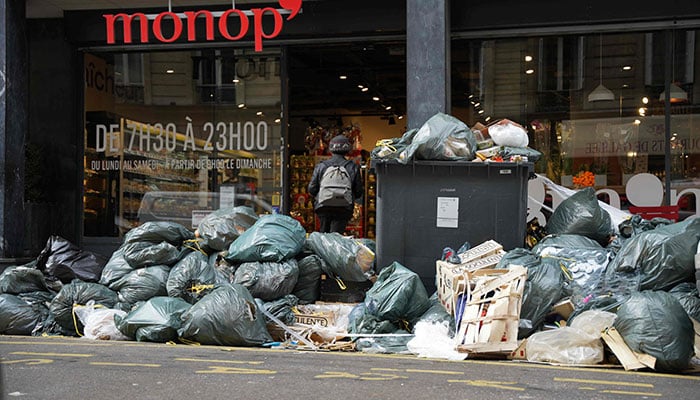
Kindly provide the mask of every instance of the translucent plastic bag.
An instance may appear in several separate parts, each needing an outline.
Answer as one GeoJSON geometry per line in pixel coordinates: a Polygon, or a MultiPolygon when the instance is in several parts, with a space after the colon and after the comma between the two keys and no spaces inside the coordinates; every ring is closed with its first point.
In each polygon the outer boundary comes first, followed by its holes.
{"type": "Polygon", "coordinates": [[[573,323],[569,326],[553,330],[536,332],[527,339],[526,346],[527,359],[531,361],[548,362],[571,365],[582,364],[598,364],[604,360],[604,348],[601,338],[601,332],[612,325],[615,319],[615,314],[603,311],[591,310],[580,314],[573,323]]]}
{"type": "Polygon", "coordinates": [[[77,317],[81,321],[84,326],[83,332],[83,337],[87,339],[110,340],[129,340],[129,337],[121,333],[117,328],[114,319],[115,314],[123,318],[127,313],[120,310],[106,308],[96,305],[92,300],[85,305],[73,305],[73,311],[77,317]]]}
{"type": "Polygon", "coordinates": [[[488,131],[489,135],[493,140],[496,145],[503,146],[519,147],[522,148],[528,146],[529,142],[528,136],[526,130],[520,125],[507,119],[503,119],[489,126],[488,131]]]}
{"type": "Polygon", "coordinates": [[[375,255],[369,248],[356,240],[346,237],[334,232],[330,233],[312,232],[309,236],[307,243],[308,247],[324,261],[322,265],[325,272],[333,277],[338,277],[343,280],[355,282],[365,282],[372,275],[370,271],[373,265],[375,255]]]}

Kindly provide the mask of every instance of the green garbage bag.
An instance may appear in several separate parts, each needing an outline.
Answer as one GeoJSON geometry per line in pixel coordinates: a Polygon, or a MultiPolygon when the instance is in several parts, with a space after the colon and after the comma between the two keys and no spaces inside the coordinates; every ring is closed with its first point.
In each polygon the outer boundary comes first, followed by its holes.
{"type": "Polygon", "coordinates": [[[268,301],[275,300],[290,294],[297,282],[299,273],[299,268],[295,259],[291,259],[280,263],[274,262],[253,262],[241,264],[235,272],[234,283],[242,285],[248,289],[253,297],[268,301]]]}
{"type": "MultiPolygon", "coordinates": [[[[132,242],[128,243],[123,246],[123,256],[130,266],[134,268],[140,268],[157,265],[173,265],[183,256],[180,249],[165,241],[159,243],[145,242],[132,242]]],[[[183,250],[184,253],[188,253],[190,250],[183,250]]]]}
{"type": "Polygon", "coordinates": [[[375,316],[381,320],[396,321],[412,321],[423,315],[430,307],[430,301],[426,290],[419,276],[396,261],[382,269],[376,281],[366,294],[365,302],[367,313],[375,316]]]}
{"type": "Polygon", "coordinates": [[[41,321],[47,316],[48,312],[47,307],[29,303],[23,300],[19,296],[5,293],[0,295],[0,334],[15,335],[31,335],[34,330],[41,321]]]}
{"type": "Polygon", "coordinates": [[[0,275],[0,293],[16,294],[39,291],[47,291],[49,290],[43,273],[36,268],[25,266],[12,266],[6,268],[0,275]]]}
{"type": "Polygon", "coordinates": [[[215,267],[209,261],[209,257],[201,252],[196,251],[190,253],[173,267],[170,272],[166,284],[168,296],[181,298],[191,304],[194,304],[207,294],[212,291],[217,283],[229,283],[229,277],[219,273],[215,267]]]}
{"type": "Polygon", "coordinates": [[[114,319],[117,329],[125,335],[138,341],[158,342],[163,343],[170,341],[176,340],[178,336],[177,331],[181,326],[181,315],[191,307],[189,303],[179,298],[160,296],[156,296],[140,304],[123,317],[115,315],[114,319]]]}
{"type": "Polygon", "coordinates": [[[118,300],[117,293],[102,285],[97,283],[83,282],[76,280],[62,287],[58,294],[54,297],[50,304],[49,309],[50,313],[54,316],[55,322],[62,328],[74,334],[82,334],[83,330],[83,325],[73,313],[73,305],[86,305],[88,301],[93,300],[95,304],[101,305],[107,308],[113,308],[118,300]]]}
{"type": "Polygon", "coordinates": [[[225,207],[215,211],[203,218],[196,231],[204,246],[217,251],[228,249],[232,242],[258,221],[258,216],[250,206],[225,207]]]}
{"type": "Polygon", "coordinates": [[[162,265],[137,269],[126,275],[108,287],[111,289],[118,292],[118,301],[132,305],[138,302],[148,300],[153,297],[167,295],[166,285],[170,271],[170,267],[162,265]]]}
{"type": "Polygon", "coordinates": [[[167,221],[150,221],[132,229],[125,235],[124,244],[139,242],[143,242],[160,243],[165,241],[175,246],[181,246],[184,241],[194,239],[194,233],[179,223],[167,221]]]}
{"type": "Polygon", "coordinates": [[[669,292],[681,305],[685,310],[689,316],[698,322],[700,322],[700,297],[696,283],[690,283],[686,282],[678,285],[671,289],[669,292]]]}
{"type": "Polygon", "coordinates": [[[681,283],[695,281],[694,257],[700,237],[700,218],[689,218],[684,221],[669,225],[659,225],[654,229],[637,234],[624,243],[614,259],[610,263],[605,273],[605,279],[610,282],[619,281],[618,274],[634,274],[639,275],[639,280],[637,290],[669,290],[681,283]]]}
{"type": "Polygon", "coordinates": [[[102,271],[101,277],[98,283],[108,286],[120,279],[134,270],[134,267],[131,266],[124,257],[124,248],[120,246],[112,255],[102,271]]]}
{"type": "Polygon", "coordinates": [[[348,332],[358,334],[380,334],[393,333],[401,329],[393,322],[388,320],[383,320],[369,312],[365,303],[359,303],[351,312],[348,318],[348,332]]]}
{"type": "Polygon", "coordinates": [[[577,192],[562,202],[555,210],[545,226],[546,230],[549,234],[573,234],[585,236],[596,241],[603,246],[607,245],[611,236],[614,232],[610,215],[599,204],[593,188],[588,187],[577,192]]]}
{"type": "Polygon", "coordinates": [[[236,284],[225,284],[218,287],[201,299],[182,315],[183,326],[177,331],[181,338],[198,342],[203,344],[237,346],[254,346],[273,341],[267,330],[263,315],[258,309],[254,299],[244,286],[236,284]]]}
{"type": "Polygon", "coordinates": [[[356,282],[366,282],[372,268],[375,256],[373,252],[355,239],[343,236],[335,232],[328,233],[312,232],[309,236],[307,242],[307,246],[324,261],[322,265],[324,272],[333,277],[338,277],[342,280],[356,282]]]}
{"type": "Polygon", "coordinates": [[[311,254],[298,261],[299,277],[295,286],[292,292],[298,299],[300,304],[311,304],[317,301],[320,297],[320,281],[323,271],[322,260],[317,254],[311,254]]]}
{"type": "Polygon", "coordinates": [[[300,252],[306,238],[306,232],[298,220],[282,214],[269,214],[261,216],[255,224],[239,236],[230,246],[227,260],[234,262],[278,262],[292,258],[300,252]]]}
{"type": "Polygon", "coordinates": [[[690,361],[694,353],[694,331],[692,322],[681,305],[671,294],[660,291],[642,291],[633,293],[618,309],[614,326],[619,332],[625,342],[632,350],[650,355],[656,358],[655,369],[659,371],[680,371],[689,367],[690,361]]]}
{"type": "MultiPolygon", "coordinates": [[[[295,315],[292,309],[298,305],[298,298],[291,294],[272,301],[266,302],[259,298],[255,298],[258,308],[263,308],[279,320],[288,325],[291,325],[295,323],[295,315]]],[[[275,323],[264,314],[266,324],[273,324],[275,323]]]]}
{"type": "Polygon", "coordinates": [[[413,135],[411,143],[400,153],[397,159],[399,163],[406,164],[414,159],[433,160],[460,160],[471,161],[474,157],[477,146],[476,139],[473,132],[465,123],[454,117],[443,113],[437,113],[423,124],[419,130],[413,135]]]}

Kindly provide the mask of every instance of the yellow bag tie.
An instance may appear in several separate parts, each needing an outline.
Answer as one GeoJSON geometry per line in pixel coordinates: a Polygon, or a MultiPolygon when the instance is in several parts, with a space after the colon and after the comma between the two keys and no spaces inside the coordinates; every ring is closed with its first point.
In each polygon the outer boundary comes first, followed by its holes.
{"type": "Polygon", "coordinates": [[[190,240],[185,240],[183,243],[183,247],[190,249],[194,251],[198,251],[205,255],[207,255],[207,253],[201,248],[200,243],[203,239],[188,239],[190,240]]]}
{"type": "Polygon", "coordinates": [[[395,147],[394,148],[392,139],[381,139],[376,141],[375,146],[376,147],[385,147],[389,148],[392,152],[396,152],[397,151],[395,147]]]}
{"type": "Polygon", "coordinates": [[[341,278],[337,277],[334,277],[338,285],[341,290],[346,290],[347,288],[347,287],[344,283],[341,278]]]}
{"type": "Polygon", "coordinates": [[[206,290],[214,288],[214,284],[205,285],[201,284],[199,285],[194,285],[187,289],[191,293],[193,293],[198,295],[201,293],[206,290]]]}

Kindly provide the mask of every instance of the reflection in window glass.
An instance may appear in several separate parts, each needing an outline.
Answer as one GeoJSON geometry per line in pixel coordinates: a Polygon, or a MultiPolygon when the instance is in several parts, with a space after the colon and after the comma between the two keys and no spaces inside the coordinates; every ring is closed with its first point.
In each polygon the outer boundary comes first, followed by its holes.
{"type": "Polygon", "coordinates": [[[618,194],[623,208],[628,205],[625,193],[627,181],[636,174],[650,173],[664,183],[667,166],[671,172],[672,191],[670,204],[678,203],[685,215],[696,214],[700,188],[700,124],[694,84],[697,68],[698,45],[695,40],[696,32],[678,30],[671,33],[673,46],[665,46],[666,32],[616,33],[491,39],[487,40],[454,40],[452,50],[452,99],[453,113],[471,126],[477,123],[487,124],[506,118],[526,126],[530,137],[530,146],[544,153],[535,170],[566,186],[574,187],[572,178],[583,171],[589,171],[595,175],[596,189],[607,188],[618,194]],[[665,141],[664,79],[666,58],[671,58],[671,141],[665,141]],[[671,162],[669,167],[665,161],[666,143],[670,146],[671,162]],[[597,92],[600,85],[610,91],[597,92]]]}
{"type": "Polygon", "coordinates": [[[194,51],[153,52],[123,54],[103,53],[85,54],[85,99],[84,236],[118,236],[146,221],[176,221],[193,230],[205,215],[221,207],[249,205],[259,214],[269,213],[280,207],[282,184],[282,132],[279,118],[281,101],[278,52],[250,53],[239,50],[200,50],[194,51]],[[242,75],[236,71],[249,71],[242,75]]]}

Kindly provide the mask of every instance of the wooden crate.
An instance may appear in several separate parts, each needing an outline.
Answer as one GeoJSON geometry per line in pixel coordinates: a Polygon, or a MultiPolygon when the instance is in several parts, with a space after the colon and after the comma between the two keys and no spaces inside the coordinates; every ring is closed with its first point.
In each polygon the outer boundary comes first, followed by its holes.
{"type": "Polygon", "coordinates": [[[456,302],[459,296],[466,292],[466,272],[472,272],[481,269],[492,268],[497,265],[505,253],[502,249],[499,248],[480,257],[471,259],[469,262],[460,264],[453,264],[440,260],[436,261],[436,280],[438,291],[438,297],[445,310],[454,316],[456,302]]]}
{"type": "Polygon", "coordinates": [[[473,354],[509,356],[518,346],[517,338],[522,296],[527,275],[527,268],[513,264],[508,270],[502,269],[482,269],[466,273],[465,293],[455,306],[459,320],[456,339],[458,351],[473,354]]]}

